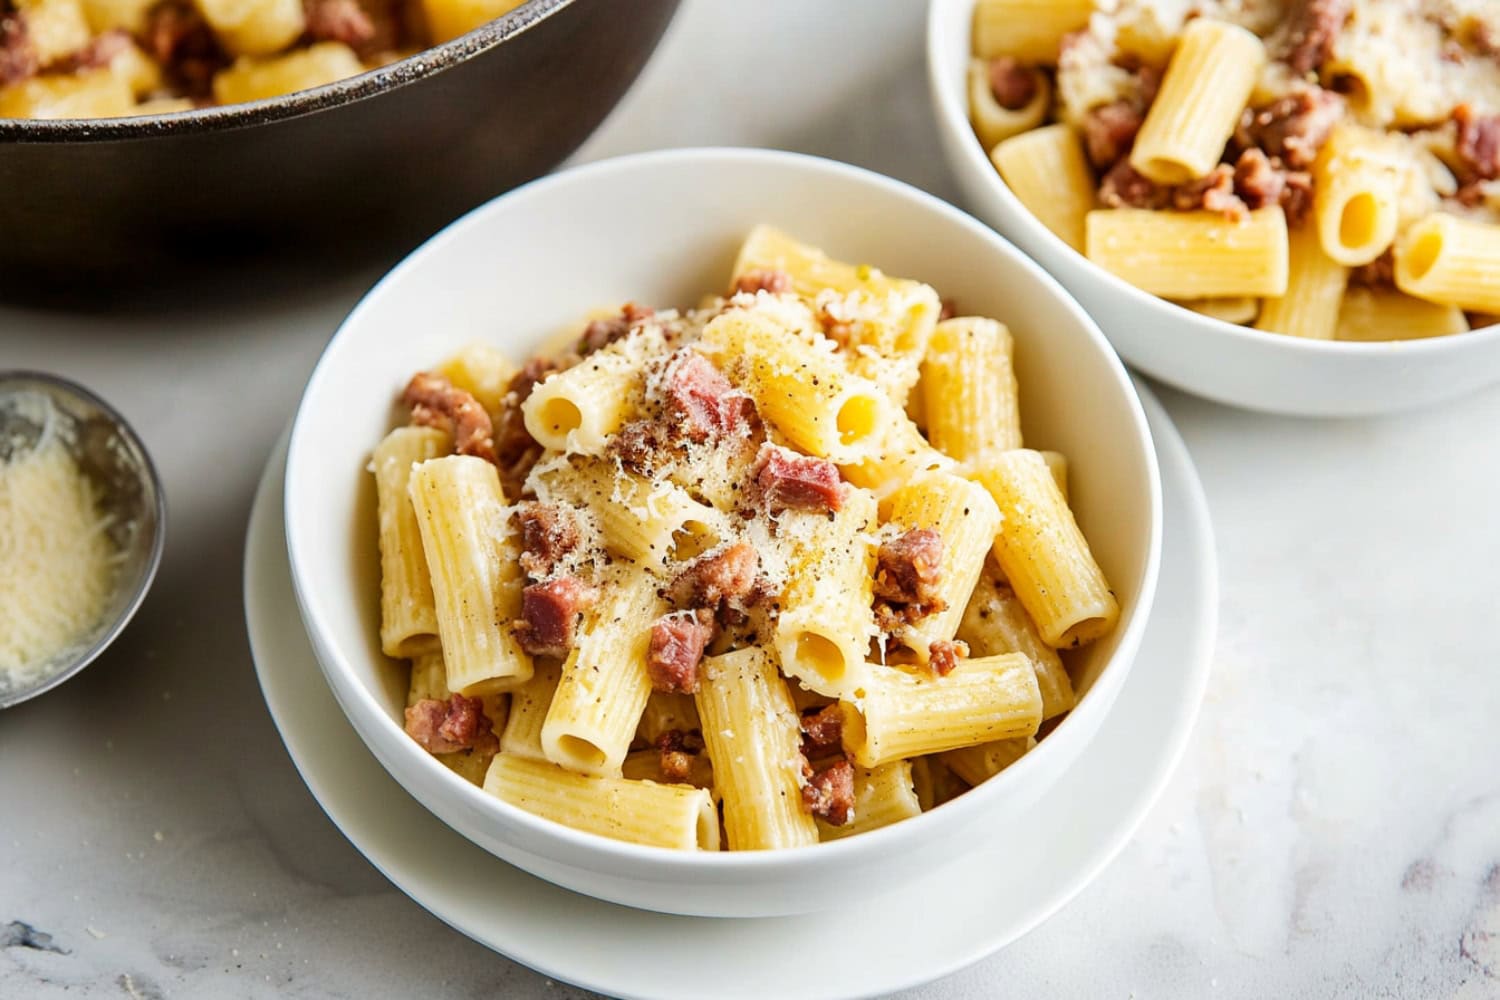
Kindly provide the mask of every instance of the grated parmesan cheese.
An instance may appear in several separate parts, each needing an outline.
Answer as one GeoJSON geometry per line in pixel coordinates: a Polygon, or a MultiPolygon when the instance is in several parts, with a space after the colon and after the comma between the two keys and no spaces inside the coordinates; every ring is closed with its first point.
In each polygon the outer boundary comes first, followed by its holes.
{"type": "Polygon", "coordinates": [[[71,651],[90,642],[98,630],[113,584],[119,556],[108,535],[110,520],[99,511],[97,489],[83,473],[58,434],[56,417],[47,401],[42,435],[33,447],[16,448],[8,461],[0,462],[0,690],[24,688],[37,683],[71,651]]]}

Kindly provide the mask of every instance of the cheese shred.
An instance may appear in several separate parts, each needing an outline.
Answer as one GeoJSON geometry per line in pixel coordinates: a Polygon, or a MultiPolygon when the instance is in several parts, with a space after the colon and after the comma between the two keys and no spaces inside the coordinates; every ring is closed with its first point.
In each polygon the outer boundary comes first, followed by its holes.
{"type": "Polygon", "coordinates": [[[97,490],[50,427],[36,447],[19,451],[7,462],[0,462],[0,690],[28,687],[42,679],[68,652],[93,639],[110,596],[119,557],[108,535],[110,521],[99,509],[97,490]]]}

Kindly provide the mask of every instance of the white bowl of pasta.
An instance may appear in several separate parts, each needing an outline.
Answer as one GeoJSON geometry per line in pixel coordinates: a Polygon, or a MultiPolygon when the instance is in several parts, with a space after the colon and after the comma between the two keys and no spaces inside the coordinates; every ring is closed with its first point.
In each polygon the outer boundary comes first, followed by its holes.
{"type": "Polygon", "coordinates": [[[286,486],[288,546],[300,609],[329,684],[353,725],[389,772],[446,823],[499,857],[573,890],[637,907],[699,915],[770,915],[841,906],[946,862],[999,824],[1025,822],[1026,809],[1086,746],[1128,673],[1152,604],[1161,532],[1157,464],[1143,414],[1123,368],[1087,315],[1041,270],[975,220],[910,187],[840,163],[760,150],[681,150],[606,161],[544,179],[484,206],[442,232],[386,277],[346,320],[310,379],[292,432],[286,486]],[[968,315],[944,319],[938,289],[968,315]],[[539,351],[555,361],[514,366],[539,351]]]}
{"type": "Polygon", "coordinates": [[[1500,380],[1500,180],[1500,120],[1489,80],[1500,80],[1500,66],[1479,48],[1500,17],[1454,9],[1447,24],[1401,5],[1298,4],[1282,19],[1275,4],[1215,5],[1205,16],[1182,22],[1185,10],[1124,3],[1101,15],[1090,0],[933,0],[928,23],[929,85],[945,151],[972,210],[1037,259],[1087,308],[1128,363],[1181,388],[1231,405],[1295,415],[1352,417],[1428,405],[1500,380]],[[1417,85],[1382,83],[1381,72],[1417,85]],[[1468,96],[1474,109],[1454,110],[1468,96]]]}

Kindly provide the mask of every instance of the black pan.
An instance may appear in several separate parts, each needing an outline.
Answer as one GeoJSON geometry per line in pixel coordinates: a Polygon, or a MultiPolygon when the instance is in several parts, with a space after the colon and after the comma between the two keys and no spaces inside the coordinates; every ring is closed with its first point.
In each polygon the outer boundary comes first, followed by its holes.
{"type": "Polygon", "coordinates": [[[27,298],[142,285],[164,287],[209,272],[276,262],[283,272],[309,267],[338,268],[391,257],[465,210],[555,166],[592,132],[636,77],[659,40],[680,0],[533,0],[470,34],[364,75],[270,101],[134,119],[45,121],[0,120],[0,296],[27,298]]]}

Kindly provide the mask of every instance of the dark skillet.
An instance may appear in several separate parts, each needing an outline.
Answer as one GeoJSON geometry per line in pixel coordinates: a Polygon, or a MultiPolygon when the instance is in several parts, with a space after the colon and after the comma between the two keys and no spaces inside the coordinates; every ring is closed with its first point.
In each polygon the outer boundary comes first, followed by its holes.
{"type": "Polygon", "coordinates": [[[557,165],[589,135],[638,76],[680,0],[534,0],[465,36],[361,76],[277,99],[173,115],[123,119],[50,121],[0,120],[0,296],[29,299],[168,287],[241,268],[303,276],[392,258],[458,214],[557,165]]]}

